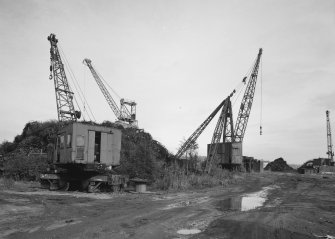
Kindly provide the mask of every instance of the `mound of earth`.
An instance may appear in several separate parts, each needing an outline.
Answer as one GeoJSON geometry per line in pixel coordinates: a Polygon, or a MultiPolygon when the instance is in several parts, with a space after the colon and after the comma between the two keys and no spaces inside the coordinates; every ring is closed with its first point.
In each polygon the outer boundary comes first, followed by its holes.
{"type": "Polygon", "coordinates": [[[284,159],[282,158],[277,158],[279,159],[275,159],[272,163],[271,161],[265,168],[265,170],[275,171],[280,172],[285,172],[294,171],[294,169],[288,165],[284,159]]]}

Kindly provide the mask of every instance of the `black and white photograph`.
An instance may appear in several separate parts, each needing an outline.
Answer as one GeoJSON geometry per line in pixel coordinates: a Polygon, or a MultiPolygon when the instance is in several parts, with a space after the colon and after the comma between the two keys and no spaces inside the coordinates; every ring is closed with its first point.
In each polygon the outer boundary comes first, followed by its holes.
{"type": "Polygon", "coordinates": [[[335,0],[41,0],[0,0],[0,239],[212,239],[335,239],[335,165],[334,161],[335,119],[335,0]]]}

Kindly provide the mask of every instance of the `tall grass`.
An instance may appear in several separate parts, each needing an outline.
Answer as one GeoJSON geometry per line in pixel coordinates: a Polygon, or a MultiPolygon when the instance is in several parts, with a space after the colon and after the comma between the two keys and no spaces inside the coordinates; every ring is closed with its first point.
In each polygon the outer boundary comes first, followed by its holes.
{"type": "Polygon", "coordinates": [[[184,171],[173,170],[165,170],[162,176],[158,179],[157,179],[153,185],[154,188],[161,190],[183,190],[190,189],[211,187],[220,186],[225,186],[235,182],[243,177],[241,173],[237,172],[233,172],[226,170],[219,169],[215,169],[212,175],[204,173],[195,173],[185,174],[184,171]]]}
{"type": "Polygon", "coordinates": [[[7,160],[3,163],[3,176],[6,178],[10,178],[16,180],[14,181],[24,180],[35,181],[39,179],[39,176],[41,172],[46,171],[48,165],[46,156],[33,156],[19,155],[15,155],[14,157],[7,160]]]}
{"type": "Polygon", "coordinates": [[[0,191],[3,190],[8,190],[13,188],[15,184],[15,182],[13,178],[9,177],[2,177],[4,178],[0,178],[0,191]]]}

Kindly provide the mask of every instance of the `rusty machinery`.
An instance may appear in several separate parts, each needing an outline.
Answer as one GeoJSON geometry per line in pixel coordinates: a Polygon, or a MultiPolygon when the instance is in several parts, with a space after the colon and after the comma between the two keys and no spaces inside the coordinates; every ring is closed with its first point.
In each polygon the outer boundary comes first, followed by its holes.
{"type": "MultiPolygon", "coordinates": [[[[205,170],[209,174],[214,164],[220,164],[224,167],[233,168],[240,167],[242,163],[242,144],[251,110],[255,92],[258,74],[262,53],[262,49],[259,49],[259,52],[253,65],[252,70],[249,76],[243,78],[242,83],[247,84],[246,89],[240,106],[236,124],[234,129],[232,106],[230,100],[236,91],[235,89],[212,113],[197,129],[185,142],[179,149],[175,156],[178,160],[186,152],[189,147],[193,144],[215,116],[221,109],[221,112],[212,137],[211,144],[208,145],[207,150],[207,160],[205,170]]],[[[262,131],[261,126],[260,129],[262,131]]]]}
{"type": "Polygon", "coordinates": [[[50,80],[54,79],[57,106],[58,120],[62,126],[57,133],[57,139],[54,146],[54,150],[50,159],[51,163],[49,170],[40,176],[41,187],[53,190],[67,190],[71,187],[91,192],[102,191],[114,191],[119,190],[126,181],[128,177],[117,174],[113,169],[120,164],[121,136],[121,130],[114,128],[101,126],[93,123],[77,122],[81,115],[79,111],[76,111],[73,104],[74,94],[71,90],[66,76],[63,63],[57,45],[58,41],[54,33],[49,35],[48,39],[51,45],[50,52],[50,58],[51,62],[50,69],[50,80]]]}

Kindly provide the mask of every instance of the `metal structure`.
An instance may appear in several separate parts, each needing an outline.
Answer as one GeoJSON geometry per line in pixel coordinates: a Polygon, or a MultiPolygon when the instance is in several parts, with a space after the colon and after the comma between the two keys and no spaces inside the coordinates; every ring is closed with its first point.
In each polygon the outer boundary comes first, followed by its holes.
{"type": "Polygon", "coordinates": [[[50,74],[49,79],[54,79],[54,84],[56,96],[58,119],[60,122],[67,121],[77,121],[81,115],[81,111],[75,111],[73,100],[73,93],[70,89],[65,72],[64,68],[58,48],[57,44],[58,40],[55,34],[50,34],[47,38],[51,45],[50,52],[50,74]]]}
{"type": "MultiPolygon", "coordinates": [[[[178,159],[193,145],[204,130],[215,116],[219,111],[226,103],[226,99],[220,103],[220,104],[208,117],[192,134],[184,143],[179,149],[175,156],[178,159]]],[[[236,92],[234,91],[231,95],[236,92]]]]}
{"type": "Polygon", "coordinates": [[[86,190],[90,192],[105,191],[118,191],[127,182],[127,176],[117,174],[111,169],[120,165],[121,137],[122,133],[120,129],[116,129],[111,127],[106,127],[92,123],[76,122],[80,115],[80,113],[74,110],[73,101],[73,92],[71,92],[57,46],[58,41],[53,33],[48,38],[51,44],[51,48],[50,52],[51,56],[51,73],[50,78],[54,77],[57,103],[58,117],[59,122],[66,122],[66,124],[62,123],[56,134],[53,150],[49,152],[50,154],[49,160],[50,164],[46,172],[42,173],[40,176],[41,187],[53,190],[67,190],[72,187],[73,189],[86,190]]]}
{"type": "Polygon", "coordinates": [[[88,58],[84,59],[83,63],[88,66],[94,78],[105,98],[110,107],[119,121],[124,124],[130,124],[128,125],[137,127],[136,114],[136,103],[133,101],[122,99],[121,99],[120,103],[121,107],[119,108],[111,95],[103,83],[99,75],[96,71],[94,67],[92,65],[92,61],[88,58]],[[130,106],[130,110],[125,106],[130,106]]]}
{"type": "Polygon", "coordinates": [[[136,115],[136,102],[131,100],[122,98],[120,101],[120,112],[122,116],[122,118],[124,118],[126,122],[128,122],[132,125],[137,126],[136,115]],[[127,107],[128,105],[130,108],[130,112],[129,109],[127,107]]]}
{"type": "Polygon", "coordinates": [[[211,144],[209,145],[208,154],[205,171],[210,174],[213,164],[215,164],[217,152],[217,150],[222,136],[222,142],[231,142],[234,138],[233,121],[232,104],[231,106],[230,96],[226,98],[226,99],[219,118],[214,131],[212,138],[211,144]]]}
{"type": "Polygon", "coordinates": [[[235,137],[234,141],[237,142],[242,142],[243,140],[248,121],[254,97],[255,90],[256,86],[259,67],[262,53],[262,48],[260,48],[251,74],[249,77],[248,83],[242,100],[237,119],[235,127],[235,137]]]}
{"type": "Polygon", "coordinates": [[[230,99],[236,91],[234,90],[231,95],[224,100],[214,111],[198,128],[187,140],[180,148],[175,156],[178,160],[186,151],[196,140],[222,107],[222,110],[213,134],[211,144],[208,145],[208,152],[205,170],[209,174],[214,164],[229,165],[235,167],[239,167],[242,163],[242,143],[247,125],[254,97],[262,52],[262,48],[260,48],[256,59],[249,77],[244,77],[242,81],[244,84],[248,81],[246,89],[240,107],[235,130],[234,128],[233,115],[231,103],[230,99]],[[219,159],[222,161],[216,163],[217,159],[218,149],[223,156],[219,159]],[[220,141],[222,137],[222,143],[220,141]]]}
{"type": "Polygon", "coordinates": [[[328,148],[327,152],[328,158],[329,159],[333,162],[334,158],[333,160],[334,155],[332,141],[331,129],[329,117],[329,112],[327,109],[326,113],[327,127],[327,150],[328,148]]]}

